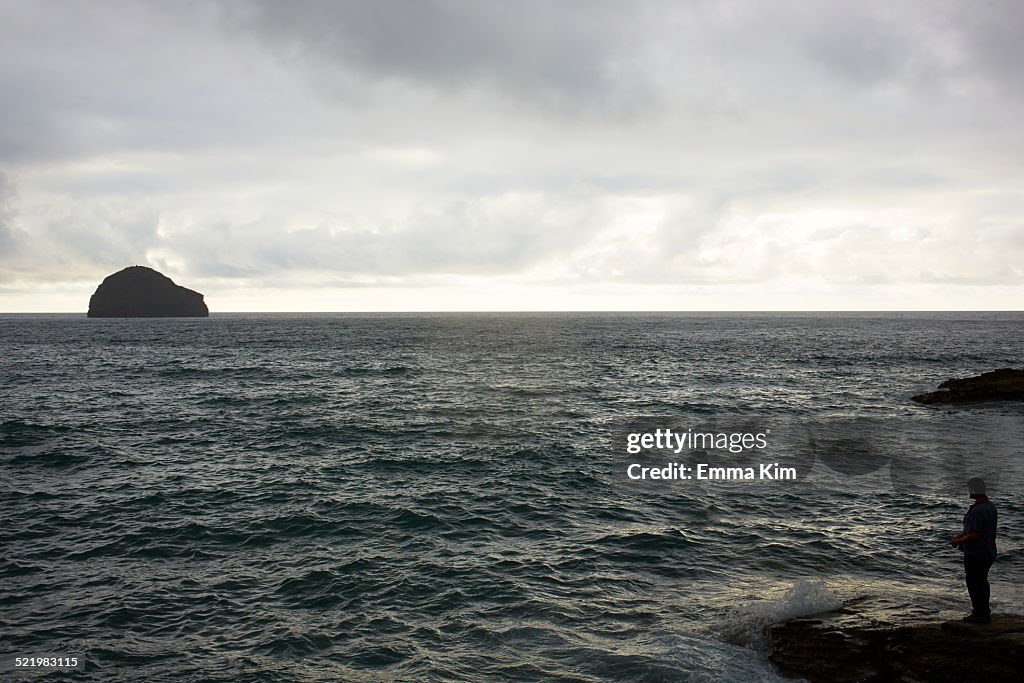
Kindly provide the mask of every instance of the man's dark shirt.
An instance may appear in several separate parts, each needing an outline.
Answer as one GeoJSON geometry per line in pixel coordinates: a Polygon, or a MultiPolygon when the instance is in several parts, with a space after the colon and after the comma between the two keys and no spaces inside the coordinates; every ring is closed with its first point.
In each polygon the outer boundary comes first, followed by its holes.
{"type": "Polygon", "coordinates": [[[989,499],[982,502],[977,502],[971,505],[966,514],[963,521],[963,535],[977,531],[982,535],[978,540],[964,543],[959,546],[965,556],[975,556],[988,557],[992,559],[996,558],[996,545],[995,541],[997,522],[997,513],[994,505],[989,499]]]}

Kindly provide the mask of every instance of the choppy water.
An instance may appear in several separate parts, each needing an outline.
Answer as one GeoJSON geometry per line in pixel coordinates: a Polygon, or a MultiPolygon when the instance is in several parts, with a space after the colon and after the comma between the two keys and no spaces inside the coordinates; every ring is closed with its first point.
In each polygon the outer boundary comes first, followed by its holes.
{"type": "Polygon", "coordinates": [[[915,617],[967,608],[955,551],[941,550],[970,502],[960,490],[965,472],[984,471],[1000,512],[1000,561],[992,571],[995,609],[1020,611],[1024,561],[1021,490],[1024,409],[1008,404],[952,409],[919,408],[907,399],[949,377],[1024,364],[1024,314],[685,315],[681,314],[222,315],[200,320],[92,320],[79,316],[0,316],[0,510],[0,628],[4,674],[15,656],[78,656],[85,662],[75,681],[360,680],[777,681],[757,638],[762,624],[867,595],[915,617]],[[747,424],[772,430],[773,458],[796,465],[799,481],[637,483],[623,477],[622,435],[642,424],[668,427],[747,424]]]}

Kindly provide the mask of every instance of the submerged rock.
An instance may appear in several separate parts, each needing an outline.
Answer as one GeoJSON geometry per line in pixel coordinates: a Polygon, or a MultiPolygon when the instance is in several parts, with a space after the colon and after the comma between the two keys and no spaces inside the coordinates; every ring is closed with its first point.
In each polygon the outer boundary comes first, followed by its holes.
{"type": "Polygon", "coordinates": [[[142,266],[132,266],[106,277],[91,297],[87,317],[208,317],[209,313],[202,294],[178,285],[158,271],[142,266]]]}
{"type": "Polygon", "coordinates": [[[849,619],[838,613],[794,620],[768,628],[768,642],[772,650],[770,658],[784,676],[804,678],[811,683],[838,683],[900,681],[918,681],[934,683],[959,683],[970,680],[997,682],[1019,681],[1024,670],[1024,617],[1004,614],[993,615],[991,625],[975,625],[954,621],[904,624],[874,623],[866,619],[849,619]]]}
{"type": "Polygon", "coordinates": [[[986,401],[1015,400],[1024,400],[1024,369],[1005,368],[984,373],[975,377],[948,380],[939,385],[938,390],[914,396],[912,400],[925,404],[950,403],[962,403],[986,401]]]}

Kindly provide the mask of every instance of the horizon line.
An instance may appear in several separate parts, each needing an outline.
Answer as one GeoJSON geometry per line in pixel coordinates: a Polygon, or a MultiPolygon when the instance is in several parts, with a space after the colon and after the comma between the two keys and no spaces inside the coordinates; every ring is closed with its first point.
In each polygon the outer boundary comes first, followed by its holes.
{"type": "MultiPolygon", "coordinates": [[[[430,310],[283,310],[261,311],[211,311],[209,316],[137,316],[139,318],[199,318],[226,315],[257,314],[261,315],[284,314],[405,314],[508,313],[538,314],[543,313],[598,313],[613,314],[636,313],[741,313],[747,314],[766,313],[1024,313],[1024,309],[434,309],[430,310]]],[[[88,317],[85,311],[0,311],[0,315],[78,315],[88,317]]],[[[109,316],[109,318],[131,319],[135,316],[109,316]]]]}

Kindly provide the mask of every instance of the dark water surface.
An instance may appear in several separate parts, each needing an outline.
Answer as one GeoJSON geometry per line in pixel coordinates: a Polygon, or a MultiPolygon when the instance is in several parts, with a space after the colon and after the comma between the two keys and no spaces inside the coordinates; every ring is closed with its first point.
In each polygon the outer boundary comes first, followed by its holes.
{"type": "MultiPolygon", "coordinates": [[[[956,551],[941,550],[970,502],[960,489],[967,472],[988,476],[1000,514],[1000,560],[991,573],[996,611],[1021,611],[1024,409],[1011,403],[945,410],[915,406],[907,399],[949,377],[1024,364],[1024,314],[398,314],[218,315],[208,319],[98,320],[77,316],[0,316],[0,628],[4,677],[15,656],[78,656],[84,663],[68,680],[186,681],[489,680],[777,681],[757,638],[762,624],[866,595],[906,607],[907,619],[968,608],[956,551]],[[640,425],[771,429],[772,457],[799,470],[798,481],[629,482],[621,436],[640,425]]],[[[738,456],[710,453],[696,460],[731,463],[738,456]]]]}

